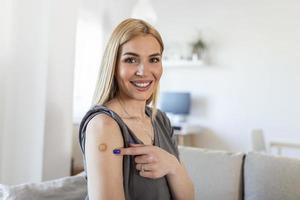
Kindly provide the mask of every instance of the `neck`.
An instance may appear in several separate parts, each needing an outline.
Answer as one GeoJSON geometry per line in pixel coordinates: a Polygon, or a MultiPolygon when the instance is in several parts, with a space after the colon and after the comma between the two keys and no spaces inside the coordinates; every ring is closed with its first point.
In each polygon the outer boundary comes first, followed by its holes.
{"type": "Polygon", "coordinates": [[[123,97],[120,95],[119,94],[116,98],[119,103],[122,110],[127,117],[134,118],[138,118],[143,119],[147,117],[145,113],[145,111],[146,101],[139,101],[123,97]]]}

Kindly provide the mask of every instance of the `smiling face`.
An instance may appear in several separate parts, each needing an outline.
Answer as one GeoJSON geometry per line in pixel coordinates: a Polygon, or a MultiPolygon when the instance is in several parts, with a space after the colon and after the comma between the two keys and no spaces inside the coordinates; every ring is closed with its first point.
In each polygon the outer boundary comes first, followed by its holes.
{"type": "Polygon", "coordinates": [[[143,101],[145,101],[150,98],[157,86],[159,81],[162,74],[161,47],[158,41],[154,37],[150,35],[144,36],[137,36],[127,42],[121,46],[117,63],[115,78],[116,78],[119,90],[119,94],[123,97],[143,101]]]}

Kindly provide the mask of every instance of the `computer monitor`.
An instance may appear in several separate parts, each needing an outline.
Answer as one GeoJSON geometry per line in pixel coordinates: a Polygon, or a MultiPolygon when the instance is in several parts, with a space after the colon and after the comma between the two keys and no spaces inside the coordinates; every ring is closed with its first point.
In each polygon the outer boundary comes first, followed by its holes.
{"type": "Polygon", "coordinates": [[[163,92],[160,97],[159,100],[159,107],[162,111],[176,115],[181,115],[185,116],[189,114],[190,113],[191,99],[191,94],[188,92],[163,92]]]}

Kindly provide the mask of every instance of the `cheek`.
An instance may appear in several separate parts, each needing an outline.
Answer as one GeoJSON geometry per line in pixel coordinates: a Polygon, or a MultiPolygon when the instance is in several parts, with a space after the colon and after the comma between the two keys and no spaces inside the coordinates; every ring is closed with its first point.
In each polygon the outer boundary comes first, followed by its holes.
{"type": "Polygon", "coordinates": [[[153,73],[154,75],[157,80],[158,81],[159,81],[162,75],[163,71],[163,70],[162,66],[158,67],[153,71],[153,73]]]}
{"type": "Polygon", "coordinates": [[[129,79],[130,79],[130,77],[135,73],[127,67],[125,66],[120,66],[117,71],[118,82],[119,81],[125,81],[129,79]]]}

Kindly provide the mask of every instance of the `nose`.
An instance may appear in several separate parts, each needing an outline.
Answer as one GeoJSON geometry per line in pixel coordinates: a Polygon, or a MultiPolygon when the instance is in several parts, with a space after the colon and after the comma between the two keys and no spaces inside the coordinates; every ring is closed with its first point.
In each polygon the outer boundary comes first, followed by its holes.
{"type": "Polygon", "coordinates": [[[136,73],[137,76],[144,76],[144,72],[145,68],[143,63],[141,63],[138,67],[136,73]]]}

